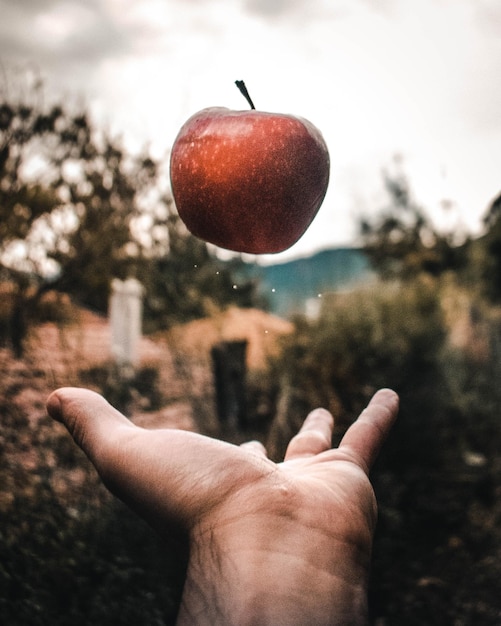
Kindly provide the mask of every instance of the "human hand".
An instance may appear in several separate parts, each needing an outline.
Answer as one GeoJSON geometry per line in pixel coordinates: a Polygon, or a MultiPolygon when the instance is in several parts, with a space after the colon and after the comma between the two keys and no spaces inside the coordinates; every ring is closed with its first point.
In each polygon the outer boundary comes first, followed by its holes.
{"type": "Polygon", "coordinates": [[[147,430],[137,427],[97,394],[88,390],[65,388],[52,393],[47,404],[50,415],[65,424],[74,439],[92,461],[107,487],[150,523],[162,535],[168,537],[173,526],[181,525],[189,535],[190,548],[188,568],[177,624],[214,624],[333,625],[364,624],[367,620],[367,587],[377,503],[367,475],[396,417],[399,399],[391,390],[379,390],[356,422],[348,429],[337,449],[331,449],[333,418],[326,410],[318,409],[309,414],[298,434],[291,439],[283,462],[276,464],[267,458],[264,447],[256,441],[238,446],[190,432],[175,430],[147,430]]]}

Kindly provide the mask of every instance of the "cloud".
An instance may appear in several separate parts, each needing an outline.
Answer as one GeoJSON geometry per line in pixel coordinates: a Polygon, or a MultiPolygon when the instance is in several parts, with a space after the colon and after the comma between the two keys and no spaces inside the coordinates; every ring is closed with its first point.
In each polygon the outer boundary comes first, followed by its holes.
{"type": "Polygon", "coordinates": [[[246,0],[245,7],[249,12],[261,15],[267,17],[276,17],[303,9],[306,5],[310,5],[313,3],[301,0],[246,0]]]}
{"type": "Polygon", "coordinates": [[[474,7],[475,15],[477,21],[484,33],[494,37],[499,38],[501,29],[501,5],[498,0],[477,0],[474,7]]]}
{"type": "Polygon", "coordinates": [[[363,11],[368,7],[372,12],[388,15],[394,14],[398,7],[399,0],[243,0],[243,7],[249,14],[261,17],[266,20],[288,20],[298,22],[305,26],[308,22],[317,21],[336,20],[346,18],[363,11]]]}
{"type": "Polygon", "coordinates": [[[106,9],[106,3],[95,0],[47,0],[40,2],[33,0],[4,0],[0,30],[0,59],[5,66],[39,65],[42,73],[49,72],[52,80],[67,89],[85,83],[85,78],[103,58],[124,54],[129,49],[129,42],[125,33],[118,28],[106,9]]]}
{"type": "Polygon", "coordinates": [[[288,20],[304,24],[320,19],[329,19],[342,17],[350,13],[358,1],[340,0],[244,0],[243,7],[245,11],[252,15],[260,17],[266,20],[288,20]]]}

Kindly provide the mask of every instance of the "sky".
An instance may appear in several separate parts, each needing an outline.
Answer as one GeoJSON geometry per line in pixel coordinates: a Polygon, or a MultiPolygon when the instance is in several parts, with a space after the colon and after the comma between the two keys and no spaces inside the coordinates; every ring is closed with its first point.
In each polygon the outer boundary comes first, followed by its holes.
{"type": "Polygon", "coordinates": [[[107,128],[124,136],[131,147],[148,144],[156,157],[165,159],[181,125],[196,111],[213,105],[245,110],[247,106],[233,81],[244,79],[258,110],[297,114],[308,119],[320,129],[328,145],[331,161],[331,179],[324,203],[306,234],[288,251],[274,256],[274,261],[300,256],[325,247],[356,245],[359,217],[375,215],[387,202],[382,183],[382,171],[398,167],[407,175],[416,201],[424,207],[439,228],[452,228],[478,234],[488,206],[501,189],[501,2],[497,0],[0,0],[0,85],[25,69],[43,78],[48,94],[84,103],[107,128]]]}

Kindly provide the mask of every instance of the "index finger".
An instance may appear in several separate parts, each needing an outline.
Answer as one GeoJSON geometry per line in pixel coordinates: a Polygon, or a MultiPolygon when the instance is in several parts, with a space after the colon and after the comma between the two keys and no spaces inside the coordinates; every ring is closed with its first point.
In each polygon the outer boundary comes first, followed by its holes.
{"type": "Polygon", "coordinates": [[[284,460],[287,461],[294,459],[305,457],[315,456],[331,448],[332,438],[332,434],[334,423],[333,417],[330,412],[322,408],[317,408],[309,413],[298,433],[290,441],[287,448],[284,460]]]}
{"type": "Polygon", "coordinates": [[[398,415],[399,401],[398,395],[390,389],[382,389],[375,394],[366,408],[352,425],[347,430],[339,446],[339,451],[347,452],[364,470],[368,474],[378,455],[382,446],[388,435],[398,415]]]}

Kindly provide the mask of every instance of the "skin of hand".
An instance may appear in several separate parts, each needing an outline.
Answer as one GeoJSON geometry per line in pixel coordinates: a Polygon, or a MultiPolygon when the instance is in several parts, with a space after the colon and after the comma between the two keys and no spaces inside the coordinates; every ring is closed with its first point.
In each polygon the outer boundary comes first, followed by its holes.
{"type": "Polygon", "coordinates": [[[189,561],[177,624],[258,625],[359,625],[367,623],[367,588],[377,510],[375,496],[367,475],[398,413],[398,396],[388,388],[378,391],[358,419],[348,428],[338,448],[331,448],[333,417],[322,408],[310,412],[298,434],[291,439],[283,462],[277,464],[268,459],[264,447],[256,441],[238,446],[194,433],[172,429],[154,430],[140,429],[93,391],[65,387],[52,393],[47,403],[49,415],[62,422],[96,468],[106,486],[148,522],[161,536],[168,537],[174,527],[182,527],[189,537],[189,561]]]}

